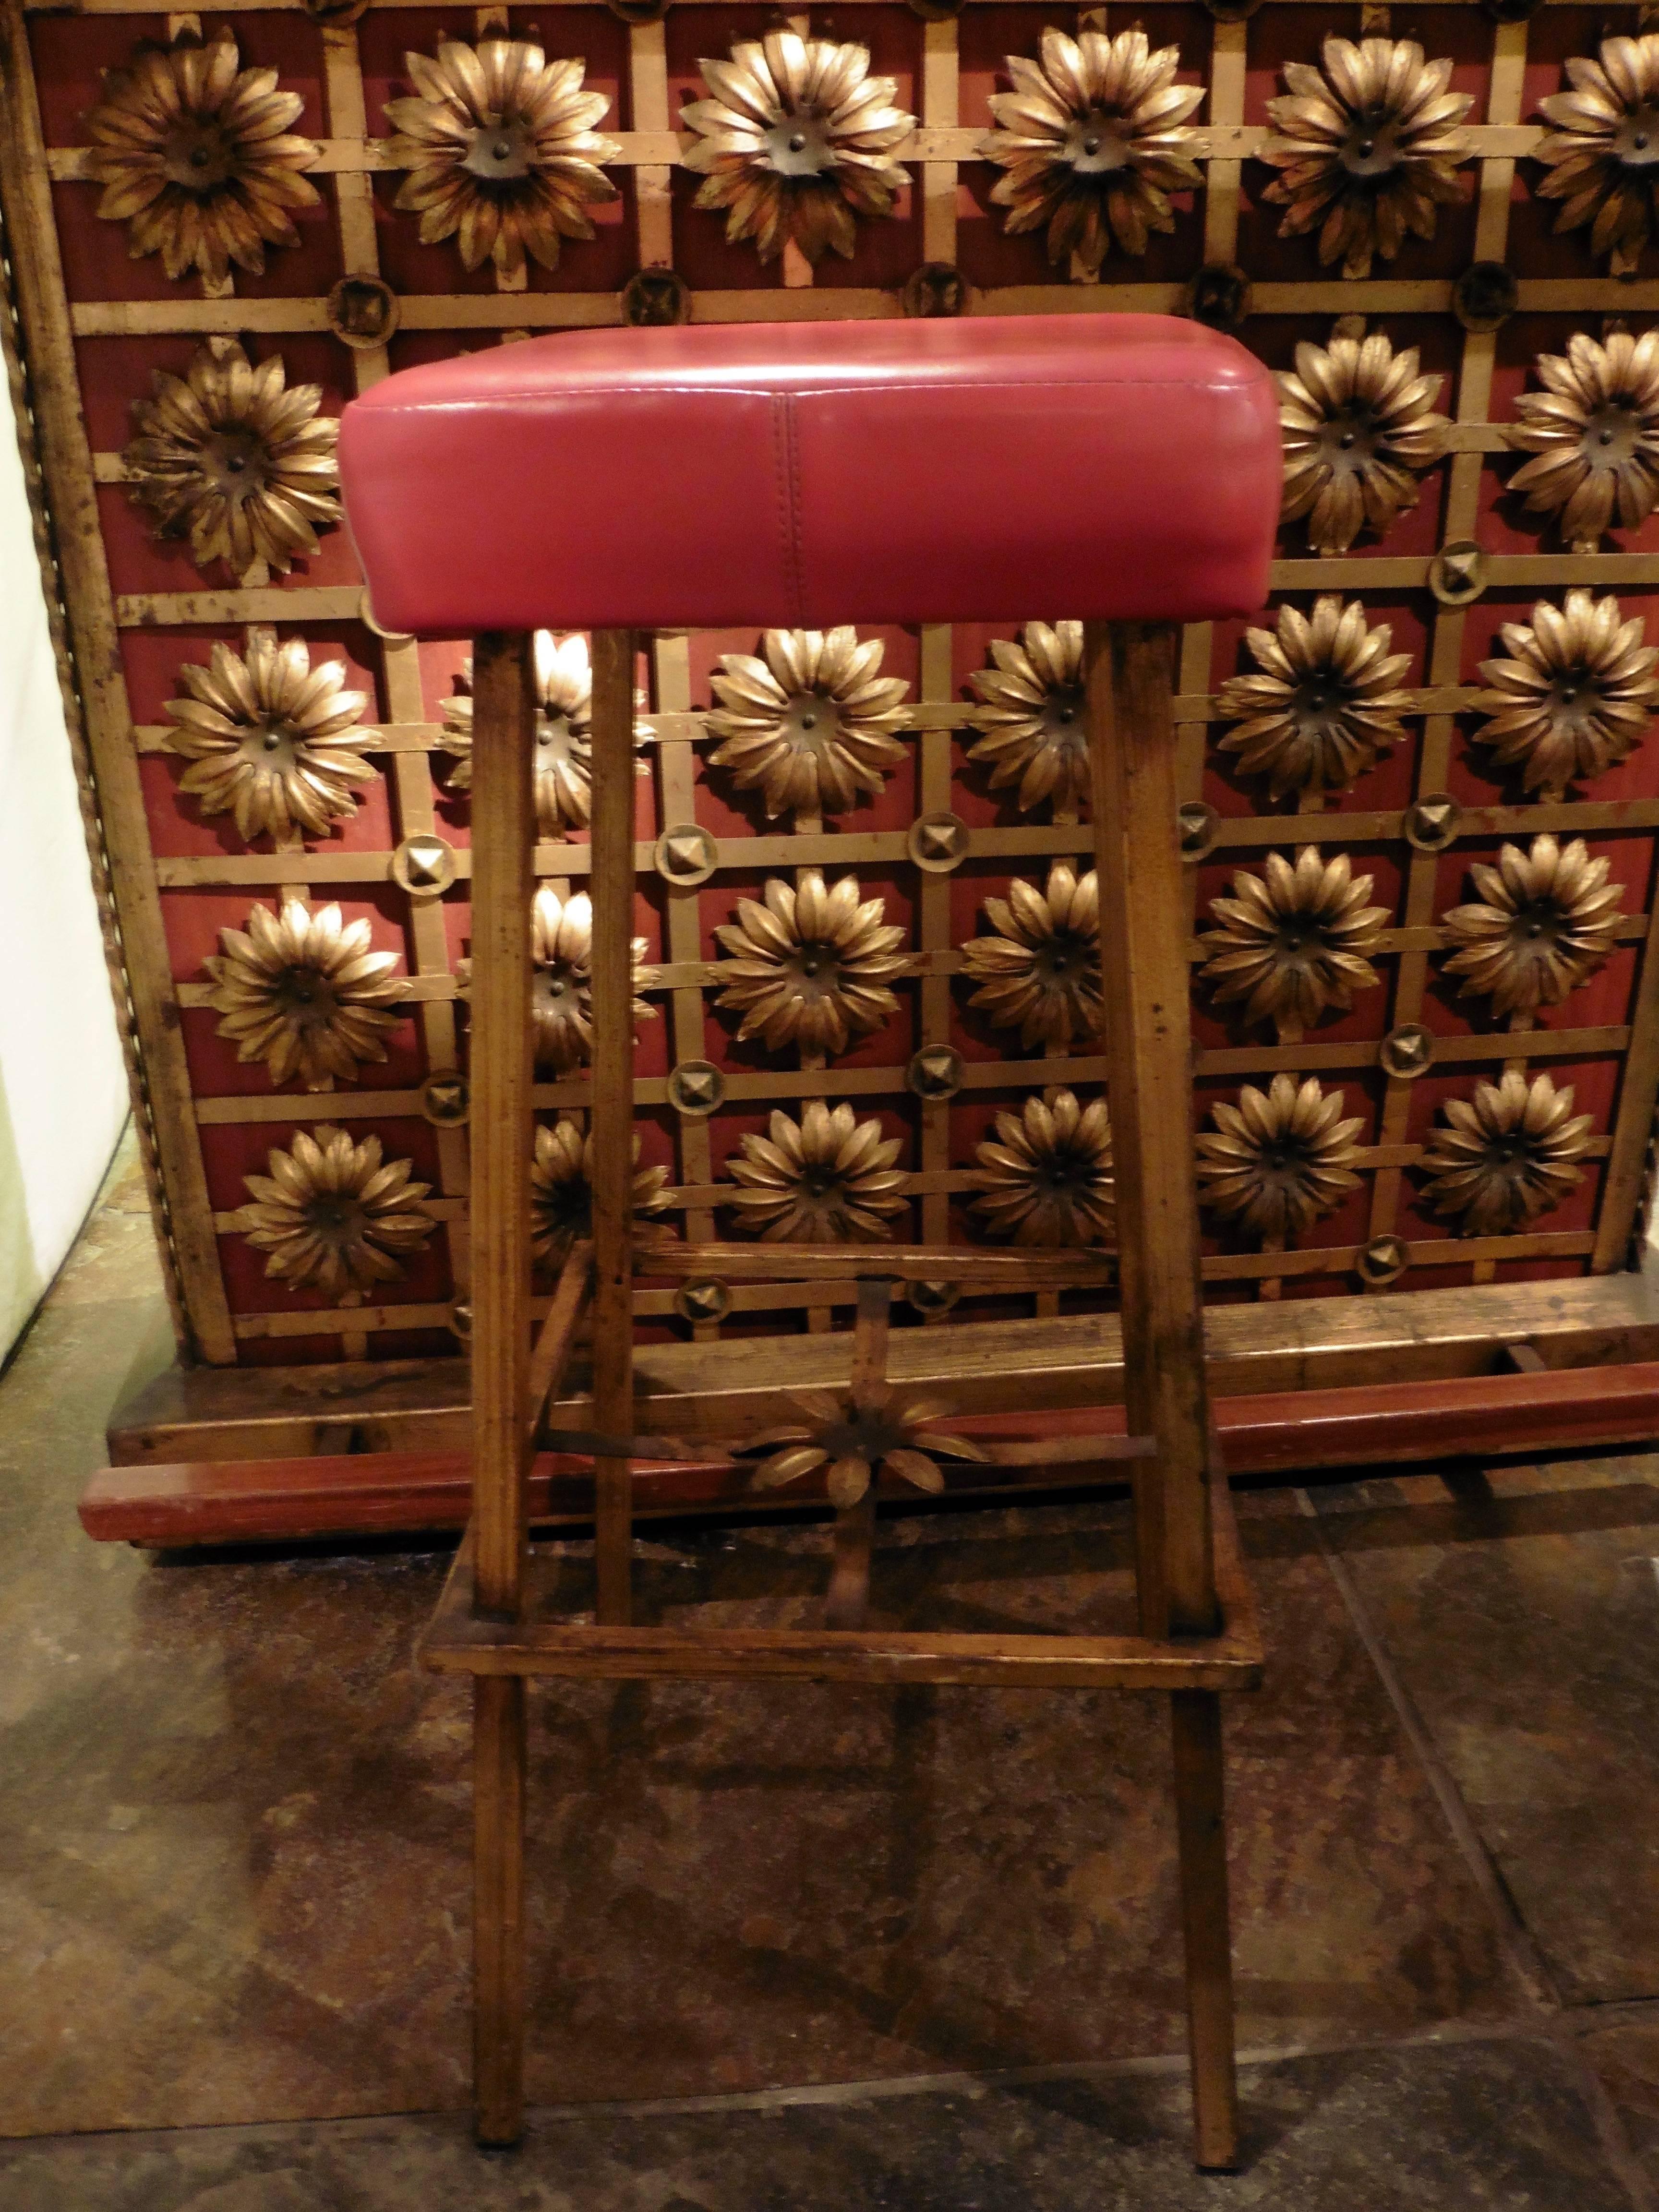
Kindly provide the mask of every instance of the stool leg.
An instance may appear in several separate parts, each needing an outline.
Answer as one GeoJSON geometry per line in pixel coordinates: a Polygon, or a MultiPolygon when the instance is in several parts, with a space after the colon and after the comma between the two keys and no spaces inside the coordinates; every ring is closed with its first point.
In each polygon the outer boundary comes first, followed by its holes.
{"type": "Polygon", "coordinates": [[[476,2137],[484,2146],[507,2148],[520,2142],[523,2128],[526,2021],[524,1894],[525,1786],[526,1754],[526,1686],[523,1678],[477,1675],[474,1683],[474,2082],[476,2137]]]}
{"type": "MultiPolygon", "coordinates": [[[[1178,634],[1171,625],[1087,625],[1085,654],[1104,1008],[1116,1186],[1126,1395],[1130,1429],[1158,1438],[1158,1457],[1136,1464],[1136,1553],[1140,1629],[1152,1637],[1212,1633],[1218,1622],[1211,1527],[1209,1419],[1205,1384],[1197,1206],[1192,1146],[1188,936],[1179,846],[1173,702],[1178,634]]],[[[1212,1695],[1182,1692],[1175,1699],[1176,1767],[1198,2162],[1208,2167],[1231,2165],[1237,2145],[1218,1708],[1212,1695]]]]}
{"type": "MultiPolygon", "coordinates": [[[[472,1370],[475,1602],[479,1611],[511,1620],[520,1611],[524,1583],[530,1335],[530,1164],[532,1154],[531,910],[533,881],[533,694],[530,637],[492,633],[474,641],[471,1101],[472,1370]]],[[[517,2142],[522,2129],[525,2011],[523,1862],[526,1742],[524,1683],[479,1676],[475,1682],[475,1863],[474,1911],[475,2127],[480,2142],[505,2146],[517,2142]]]]}
{"type": "MultiPolygon", "coordinates": [[[[633,1108],[634,1033],[632,966],[635,881],[634,640],[628,631],[601,631],[593,635],[591,840],[592,1067],[592,1158],[594,1262],[592,1382],[595,1428],[603,1435],[630,1437],[634,1430],[632,1367],[633,1108]]],[[[626,1625],[630,1619],[631,1471],[627,1458],[596,1459],[597,1618],[602,1625],[626,1625]]]]}
{"type": "Polygon", "coordinates": [[[1194,2098],[1196,2164],[1206,2169],[1230,2170],[1237,2162],[1238,2127],[1224,1808],[1221,1700],[1213,1691],[1174,1692],[1171,1700],[1174,1763],[1188,2013],[1188,2044],[1194,2098]]]}

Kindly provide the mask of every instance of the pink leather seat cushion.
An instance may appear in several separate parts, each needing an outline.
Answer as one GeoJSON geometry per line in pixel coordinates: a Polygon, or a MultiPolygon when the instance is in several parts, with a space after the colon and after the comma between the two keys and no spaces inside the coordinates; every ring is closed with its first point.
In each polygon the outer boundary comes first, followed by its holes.
{"type": "Polygon", "coordinates": [[[1187,319],[1127,314],[594,330],[495,348],[394,374],[345,410],[340,449],[345,502],[380,625],[415,634],[458,635],[482,630],[1078,618],[1192,621],[1257,611],[1265,599],[1282,478],[1276,401],[1267,370],[1238,343],[1187,319]]]}

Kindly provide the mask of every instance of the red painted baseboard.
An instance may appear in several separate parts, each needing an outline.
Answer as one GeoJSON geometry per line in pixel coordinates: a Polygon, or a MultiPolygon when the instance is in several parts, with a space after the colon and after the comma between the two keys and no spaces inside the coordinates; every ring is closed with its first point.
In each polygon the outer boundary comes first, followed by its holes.
{"type": "MultiPolygon", "coordinates": [[[[1659,1362],[1252,1395],[1218,1400],[1213,1411],[1230,1474],[1300,1475],[1320,1468],[1524,1455],[1541,1457],[1659,1438],[1659,1362]]],[[[158,1547],[453,1529],[464,1526],[470,1504],[468,1462],[463,1453],[388,1453],[106,1468],[93,1477],[81,1502],[80,1520],[89,1536],[158,1547]]],[[[641,1516],[756,1507],[745,1471],[701,1461],[638,1463],[636,1506],[641,1516]]],[[[541,1454],[532,1475],[531,1516],[538,1524],[580,1525],[592,1512],[587,1462],[575,1455],[541,1454]]],[[[1059,1437],[1125,1432],[1121,1407],[967,1418],[955,1425],[982,1437],[1059,1437]]],[[[1089,1483],[1102,1472],[1072,1460],[1057,1465],[953,1470],[952,1488],[1005,1496],[1010,1490],[1089,1483]]],[[[815,1502],[811,1486],[801,1483],[775,1505],[815,1502]]]]}

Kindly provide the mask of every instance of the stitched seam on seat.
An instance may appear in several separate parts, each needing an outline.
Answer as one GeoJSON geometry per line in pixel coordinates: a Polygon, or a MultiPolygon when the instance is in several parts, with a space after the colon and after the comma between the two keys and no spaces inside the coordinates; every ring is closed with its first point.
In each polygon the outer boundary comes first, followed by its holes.
{"type": "Polygon", "coordinates": [[[788,541],[787,555],[798,623],[805,622],[805,603],[804,556],[801,537],[802,500],[800,492],[798,418],[793,395],[783,395],[788,484],[788,541]]]}
{"type": "Polygon", "coordinates": [[[486,394],[442,400],[399,399],[396,406],[407,412],[475,411],[483,407],[522,402],[618,397],[794,399],[868,393],[893,394],[917,392],[1044,392],[1059,389],[1178,391],[1194,394],[1232,394],[1249,388],[1233,382],[1193,381],[1177,378],[1035,377],[1007,380],[945,379],[927,381],[908,378],[878,382],[866,378],[818,386],[776,388],[696,384],[634,386],[596,383],[593,386],[566,386],[517,392],[493,390],[486,394]]]}
{"type": "Polygon", "coordinates": [[[796,605],[799,605],[794,542],[793,483],[790,463],[790,415],[786,396],[774,393],[771,397],[773,459],[781,556],[787,588],[793,589],[796,605]]]}

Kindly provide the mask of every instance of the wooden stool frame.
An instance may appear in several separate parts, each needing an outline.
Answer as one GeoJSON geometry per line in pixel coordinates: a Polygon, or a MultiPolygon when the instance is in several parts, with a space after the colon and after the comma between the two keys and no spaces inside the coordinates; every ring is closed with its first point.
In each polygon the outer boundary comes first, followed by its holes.
{"type": "MultiPolygon", "coordinates": [[[[533,1347],[530,1309],[532,1106],[532,668],[528,635],[488,633],[475,641],[472,872],[473,1515],[422,1652],[428,1666],[475,1677],[475,2100],[479,2142],[510,2145],[522,2132],[526,2027],[524,1892],[526,1683],[530,1677],[762,1679],[1168,1691],[1170,1702],[1197,2164],[1223,2170],[1236,2163],[1237,2127],[1219,1692],[1260,1683],[1261,1640],[1214,1454],[1206,1393],[1191,1115],[1188,983],[1172,711],[1179,633],[1172,626],[1091,624],[1085,657],[1129,1437],[1099,1443],[1099,1455],[1133,1462],[1139,1632],[1134,1637],[931,1635],[859,1626],[788,1631],[635,1627],[630,1620],[632,1366],[634,635],[600,631],[592,639],[592,1240],[573,1251],[533,1347]],[[546,1407],[558,1394],[579,1326],[591,1312],[598,1622],[580,1626],[538,1618],[527,1537],[526,1482],[546,1407]]],[[[723,1273],[855,1272],[873,1280],[958,1276],[983,1256],[1030,1288],[1100,1263],[1085,1256],[895,1247],[793,1250],[723,1247],[723,1273]]],[[[885,1331],[885,1291],[860,1305],[860,1328],[885,1331]]]]}

